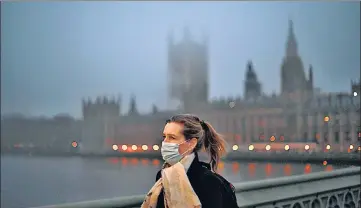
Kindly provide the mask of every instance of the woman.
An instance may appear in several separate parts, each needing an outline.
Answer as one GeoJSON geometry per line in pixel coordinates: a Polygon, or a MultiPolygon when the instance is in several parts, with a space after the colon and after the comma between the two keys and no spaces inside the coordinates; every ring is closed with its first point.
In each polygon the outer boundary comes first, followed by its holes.
{"type": "Polygon", "coordinates": [[[188,114],[182,114],[174,116],[166,122],[163,132],[163,140],[161,150],[162,156],[165,161],[162,169],[157,173],[156,182],[147,195],[141,207],[146,208],[196,208],[200,207],[205,208],[222,208],[221,182],[211,170],[216,171],[220,158],[225,152],[225,142],[209,123],[201,120],[196,116],[188,114]],[[210,165],[199,161],[198,157],[198,153],[203,147],[211,157],[210,165]]]}

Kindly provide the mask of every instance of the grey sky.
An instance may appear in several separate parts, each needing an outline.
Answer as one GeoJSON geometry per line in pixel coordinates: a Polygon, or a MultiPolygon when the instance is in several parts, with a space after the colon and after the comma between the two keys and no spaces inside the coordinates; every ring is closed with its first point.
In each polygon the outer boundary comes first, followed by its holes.
{"type": "Polygon", "coordinates": [[[243,94],[243,82],[246,62],[251,58],[266,93],[279,92],[280,84],[280,65],[285,52],[288,18],[293,20],[300,53],[305,66],[312,64],[314,69],[315,85],[325,91],[350,91],[350,79],[360,78],[360,9],[359,2],[319,2],[315,3],[293,2],[152,2],[84,2],[2,2],[1,11],[2,36],[1,41],[1,97],[2,113],[19,112],[29,115],[46,115],[51,116],[58,113],[69,113],[78,117],[81,112],[81,97],[88,96],[122,94],[124,110],[128,108],[129,96],[132,92],[137,96],[138,106],[142,112],[150,111],[152,102],[163,108],[167,105],[166,79],[167,63],[166,38],[169,29],[174,28],[176,32],[176,39],[180,39],[183,27],[189,25],[196,39],[200,39],[200,34],[204,27],[210,35],[210,97],[237,95],[243,94]]]}

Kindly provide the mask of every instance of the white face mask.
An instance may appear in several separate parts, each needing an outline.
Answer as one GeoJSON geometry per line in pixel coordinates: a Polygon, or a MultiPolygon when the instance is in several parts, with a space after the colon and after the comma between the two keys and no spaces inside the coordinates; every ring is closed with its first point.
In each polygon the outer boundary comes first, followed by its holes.
{"type": "Polygon", "coordinates": [[[181,160],[183,156],[188,150],[186,151],[182,154],[179,153],[179,145],[185,143],[186,141],[179,144],[166,142],[163,141],[162,144],[161,149],[161,153],[164,160],[166,162],[171,165],[173,165],[181,160]]]}

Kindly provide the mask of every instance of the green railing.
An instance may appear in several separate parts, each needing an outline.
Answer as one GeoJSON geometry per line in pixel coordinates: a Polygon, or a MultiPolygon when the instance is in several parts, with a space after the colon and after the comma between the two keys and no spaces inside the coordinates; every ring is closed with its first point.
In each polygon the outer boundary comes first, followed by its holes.
{"type": "MultiPolygon", "coordinates": [[[[334,207],[335,204],[342,208],[347,205],[360,207],[360,177],[361,171],[360,167],[351,167],[327,172],[318,172],[305,175],[300,175],[247,182],[234,184],[236,191],[237,200],[239,207],[289,207],[293,208],[316,207],[334,207]]],[[[128,208],[139,207],[144,199],[144,195],[130,196],[73,203],[45,206],[37,208],[128,208]]]]}

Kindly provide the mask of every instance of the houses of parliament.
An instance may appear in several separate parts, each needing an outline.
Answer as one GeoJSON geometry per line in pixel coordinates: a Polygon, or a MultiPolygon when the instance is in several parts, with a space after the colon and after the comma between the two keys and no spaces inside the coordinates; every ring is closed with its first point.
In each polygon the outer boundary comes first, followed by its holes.
{"type": "Polygon", "coordinates": [[[176,43],[170,33],[167,40],[168,54],[168,90],[169,100],[176,100],[180,105],[177,110],[160,111],[156,106],[152,107],[152,112],[147,114],[140,114],[137,109],[136,98],[132,97],[129,105],[129,113],[121,114],[121,99],[98,97],[94,100],[82,100],[82,107],[83,117],[80,121],[64,116],[58,116],[51,119],[19,118],[2,118],[1,146],[10,146],[19,144],[48,147],[67,148],[73,140],[82,144],[82,151],[89,152],[110,151],[113,145],[147,145],[160,144],[161,138],[161,132],[166,120],[173,115],[179,113],[193,113],[210,122],[225,138],[230,145],[236,144],[242,147],[259,142],[315,142],[319,145],[321,150],[330,145],[329,151],[346,152],[352,145],[356,147],[360,146],[360,81],[352,82],[348,93],[331,92],[323,94],[314,88],[313,69],[311,65],[307,67],[303,64],[301,56],[298,52],[298,46],[293,23],[290,19],[289,23],[284,57],[280,69],[281,82],[279,94],[266,95],[262,90],[262,84],[250,59],[246,65],[243,97],[236,97],[222,98],[209,101],[209,80],[208,39],[198,42],[193,40],[189,30],[185,28],[182,40],[176,43]]]}

